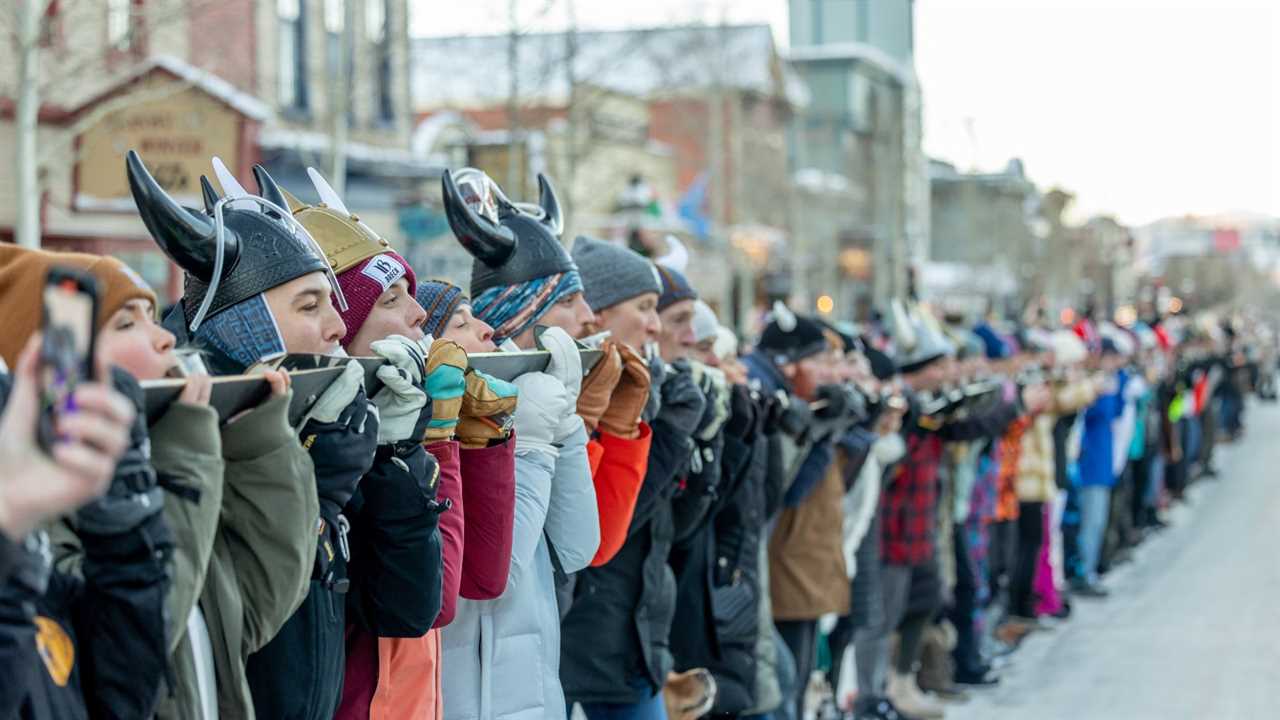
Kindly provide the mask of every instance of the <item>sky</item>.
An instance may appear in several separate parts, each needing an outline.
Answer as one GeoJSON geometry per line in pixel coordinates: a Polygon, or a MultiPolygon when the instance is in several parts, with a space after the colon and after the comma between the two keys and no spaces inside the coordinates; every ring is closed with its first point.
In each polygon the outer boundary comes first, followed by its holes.
{"type": "MultiPolygon", "coordinates": [[[[962,170],[995,171],[1020,157],[1029,176],[1040,188],[1063,187],[1076,195],[1075,215],[1110,214],[1131,225],[1180,214],[1263,213],[1280,217],[1280,47],[1280,0],[916,0],[916,66],[924,97],[925,150],[930,156],[952,162],[962,170]]],[[[574,0],[577,22],[583,28],[615,28],[697,21],[768,22],[781,48],[787,45],[786,0],[574,0]]],[[[509,0],[468,0],[441,14],[437,0],[415,0],[414,35],[441,35],[506,32],[509,0]]],[[[568,0],[516,0],[519,26],[551,30],[566,27],[568,0]]]]}

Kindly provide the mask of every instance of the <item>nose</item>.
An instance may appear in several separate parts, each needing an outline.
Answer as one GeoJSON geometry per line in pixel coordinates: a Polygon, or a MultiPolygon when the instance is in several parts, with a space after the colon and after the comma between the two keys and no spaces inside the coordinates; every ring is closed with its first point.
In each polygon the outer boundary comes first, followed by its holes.
{"type": "Polygon", "coordinates": [[[411,305],[409,310],[408,327],[419,327],[426,321],[426,312],[417,301],[411,298],[411,305]]]}
{"type": "Polygon", "coordinates": [[[597,319],[594,313],[586,302],[584,297],[580,296],[577,301],[579,321],[582,325],[596,323],[597,319]]]}
{"type": "Polygon", "coordinates": [[[176,344],[176,339],[174,335],[162,326],[155,325],[153,331],[153,346],[157,353],[164,353],[173,349],[176,344]]]}
{"type": "Polygon", "coordinates": [[[476,319],[472,321],[477,324],[479,331],[479,339],[483,342],[492,340],[493,332],[492,327],[483,321],[476,319]]]}
{"type": "Polygon", "coordinates": [[[331,305],[327,311],[322,331],[325,342],[330,343],[338,343],[345,337],[347,330],[345,323],[337,311],[331,305]]]}
{"type": "Polygon", "coordinates": [[[655,311],[649,314],[645,329],[647,336],[651,339],[655,339],[660,336],[663,327],[661,319],[658,313],[655,311]]]}

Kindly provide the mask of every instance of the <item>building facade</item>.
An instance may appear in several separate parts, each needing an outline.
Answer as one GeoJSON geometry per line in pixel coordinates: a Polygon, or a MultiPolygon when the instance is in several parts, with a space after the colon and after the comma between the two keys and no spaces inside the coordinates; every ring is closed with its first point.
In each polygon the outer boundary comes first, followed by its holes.
{"type": "MultiPolygon", "coordinates": [[[[131,264],[160,291],[176,296],[181,274],[157,251],[136,214],[125,178],[123,155],[136,148],[165,188],[188,205],[199,206],[199,175],[211,175],[210,156],[218,155],[244,180],[254,163],[264,163],[282,185],[306,200],[316,200],[303,171],[310,164],[330,175],[337,115],[346,117],[346,190],[350,206],[393,241],[398,240],[397,205],[431,171],[409,153],[408,7],[406,0],[105,0],[93,3],[47,0],[37,41],[27,46],[13,33],[3,34],[12,58],[34,52],[38,61],[37,187],[20,187],[11,173],[0,179],[0,238],[13,238],[18,194],[39,196],[41,244],[49,247],[115,254],[131,264]],[[340,69],[345,64],[358,81],[348,93],[340,69]],[[353,49],[343,53],[344,36],[353,49]]],[[[11,158],[21,137],[14,121],[18,87],[15,73],[0,90],[0,153],[11,158]]]]}

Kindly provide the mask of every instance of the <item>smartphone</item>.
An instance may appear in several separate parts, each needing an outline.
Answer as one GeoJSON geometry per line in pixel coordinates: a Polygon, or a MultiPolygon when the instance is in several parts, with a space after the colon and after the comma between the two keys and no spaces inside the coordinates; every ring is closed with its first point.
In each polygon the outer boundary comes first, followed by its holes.
{"type": "Polygon", "coordinates": [[[43,287],[42,334],[38,365],[38,377],[41,408],[37,430],[37,441],[46,452],[50,451],[56,439],[57,418],[64,413],[75,412],[74,391],[78,384],[94,379],[94,356],[98,299],[97,283],[91,275],[74,269],[55,266],[49,270],[43,287]]]}

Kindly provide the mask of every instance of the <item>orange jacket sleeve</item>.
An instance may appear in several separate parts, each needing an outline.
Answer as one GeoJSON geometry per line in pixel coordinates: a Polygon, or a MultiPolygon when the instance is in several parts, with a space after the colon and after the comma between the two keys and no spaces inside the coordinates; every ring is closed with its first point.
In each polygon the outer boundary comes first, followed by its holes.
{"type": "Polygon", "coordinates": [[[592,461],[592,475],[596,492],[600,525],[600,545],[591,563],[593,567],[604,565],[620,550],[626,539],[639,492],[646,474],[652,433],[647,423],[640,423],[640,435],[634,439],[625,439],[600,431],[598,440],[592,442],[587,451],[592,461]],[[591,445],[599,447],[597,460],[591,445]]]}

